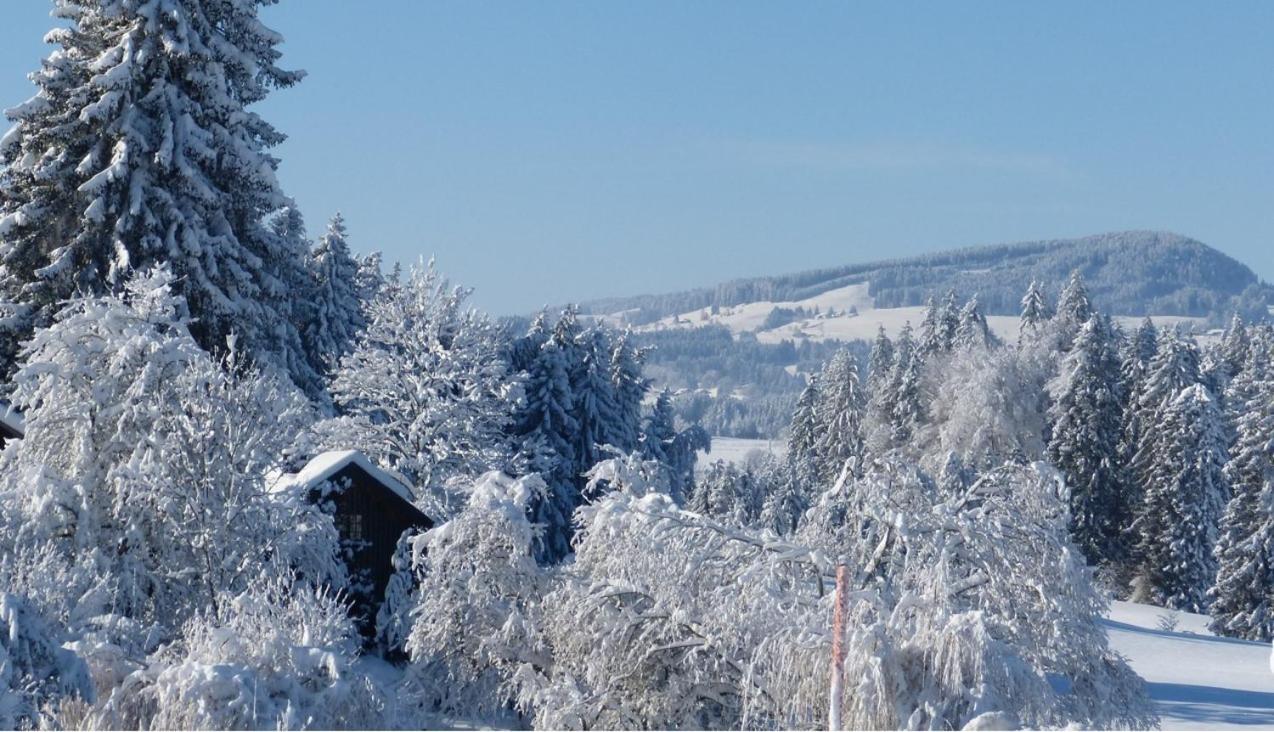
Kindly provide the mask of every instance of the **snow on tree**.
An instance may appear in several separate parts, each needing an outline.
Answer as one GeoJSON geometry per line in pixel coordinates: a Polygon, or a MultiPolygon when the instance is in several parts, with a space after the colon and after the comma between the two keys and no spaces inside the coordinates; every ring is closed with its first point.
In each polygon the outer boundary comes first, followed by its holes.
{"type": "Polygon", "coordinates": [[[1052,311],[1042,285],[1038,280],[1032,279],[1029,287],[1021,302],[1021,310],[1019,330],[1020,339],[1025,337],[1028,333],[1037,334],[1044,323],[1052,317],[1052,311]]]}
{"type": "Polygon", "coordinates": [[[1220,634],[1267,642],[1274,637],[1274,610],[1270,599],[1274,591],[1274,451],[1274,379],[1270,379],[1270,344],[1265,338],[1257,338],[1251,344],[1245,366],[1233,382],[1231,403],[1240,413],[1236,427],[1237,437],[1224,471],[1232,493],[1220,523],[1215,553],[1219,567],[1215,583],[1209,592],[1212,630],[1220,634]]]}
{"type": "Polygon", "coordinates": [[[691,492],[694,480],[694,466],[697,458],[696,453],[700,451],[709,452],[711,447],[711,438],[700,425],[691,425],[681,430],[676,429],[676,420],[671,400],[671,393],[665,389],[659,395],[645,421],[641,446],[642,454],[667,466],[671,477],[670,492],[676,500],[681,501],[691,492]]]}
{"type": "Polygon", "coordinates": [[[343,218],[338,212],[332,219],[325,234],[309,254],[308,265],[312,282],[312,295],[308,304],[312,309],[312,317],[308,319],[303,335],[306,348],[312,363],[325,368],[334,368],[341,358],[351,351],[359,333],[366,327],[359,290],[359,263],[351,256],[346,239],[347,234],[343,218]]]}
{"type": "Polygon", "coordinates": [[[975,294],[961,309],[958,314],[958,324],[953,339],[953,345],[962,348],[968,348],[975,347],[988,348],[996,344],[998,339],[991,332],[985,316],[981,311],[975,294]]]}
{"type": "Polygon", "coordinates": [[[1006,348],[959,350],[947,359],[942,370],[930,375],[932,395],[928,403],[927,422],[912,433],[916,436],[907,444],[911,454],[922,456],[928,466],[937,470],[950,452],[955,452],[972,468],[984,468],[1009,460],[1036,460],[1043,456],[1044,417],[1037,394],[1037,366],[1029,352],[1006,348]]]}
{"type": "Polygon", "coordinates": [[[378,462],[397,471],[418,488],[419,507],[433,518],[444,518],[455,513],[464,503],[447,485],[453,480],[464,481],[494,468],[509,467],[513,450],[505,434],[513,418],[511,405],[519,398],[520,384],[510,373],[497,328],[483,315],[465,306],[469,290],[451,287],[432,265],[413,267],[407,279],[397,287],[385,288],[371,306],[371,319],[351,352],[342,358],[329,387],[336,406],[345,417],[317,426],[319,449],[359,449],[378,462]]]}
{"type": "Polygon", "coordinates": [[[845,716],[846,728],[957,728],[990,714],[1026,726],[1146,726],[1155,723],[1140,680],[1108,647],[1100,618],[1105,604],[1066,535],[1064,504],[1050,475],[1018,467],[999,472],[953,500],[939,500],[925,479],[874,474],[844,495],[857,503],[824,506],[832,514],[861,522],[864,532],[805,533],[816,545],[777,540],[772,533],[742,530],[679,508],[667,495],[639,480],[621,485],[581,511],[575,563],[563,568],[555,588],[544,597],[541,631],[553,664],[525,664],[519,672],[519,707],[538,728],[825,728],[833,557],[844,557],[855,574],[847,633],[845,716]],[[1056,690],[1049,677],[1066,680],[1056,690]]]}
{"type": "Polygon", "coordinates": [[[343,601],[330,591],[281,577],[261,577],[244,591],[223,596],[213,607],[185,624],[179,641],[158,650],[94,709],[87,721],[96,728],[166,729],[213,729],[388,728],[395,723],[390,696],[356,667],[361,639],[343,601]]]}
{"type": "MultiPolygon", "coordinates": [[[[285,137],[247,107],[264,99],[272,88],[292,86],[304,75],[278,68],[280,37],[257,17],[262,0],[119,2],[103,5],[57,0],[54,14],[71,22],[45,37],[58,47],[32,77],[38,94],[7,113],[15,125],[0,141],[0,289],[18,308],[15,326],[21,336],[51,323],[61,303],[78,293],[98,294],[121,289],[130,271],[165,263],[176,276],[173,286],[189,308],[192,333],[203,348],[221,351],[229,334],[237,333],[245,353],[289,367],[300,384],[313,380],[290,310],[290,285],[304,280],[303,262],[266,226],[265,217],[290,203],[274,176],[278,161],[267,152],[285,137]]],[[[12,371],[13,353],[4,354],[4,372],[12,371]]]]}
{"type": "Polygon", "coordinates": [[[1142,420],[1143,412],[1139,406],[1145,387],[1145,381],[1157,353],[1158,333],[1148,316],[1142,322],[1127,344],[1120,367],[1120,375],[1124,400],[1124,406],[1119,453],[1119,463],[1124,474],[1122,480],[1125,486],[1127,504],[1135,507],[1140,505],[1140,495],[1136,472],[1133,466],[1133,460],[1142,436],[1143,429],[1142,420]]]}
{"type": "Polygon", "coordinates": [[[758,480],[763,486],[763,501],[758,523],[760,528],[769,530],[782,537],[790,537],[795,533],[810,504],[809,493],[812,486],[798,470],[794,470],[791,464],[770,458],[756,469],[758,480]]]}
{"type": "Polygon", "coordinates": [[[630,332],[623,332],[614,342],[610,355],[611,374],[610,379],[616,405],[616,418],[610,429],[611,444],[620,450],[630,451],[636,448],[641,440],[639,433],[642,415],[642,404],[651,382],[642,374],[642,363],[645,357],[645,351],[633,346],[630,332]]]}
{"type": "Polygon", "coordinates": [[[512,676],[524,662],[547,668],[551,663],[538,639],[533,617],[547,580],[531,554],[538,529],[527,518],[527,506],[545,486],[537,477],[514,479],[495,471],[479,477],[469,494],[469,502],[458,515],[416,539],[413,558],[420,579],[413,624],[406,646],[411,662],[407,675],[408,698],[417,709],[467,716],[490,715],[504,709],[513,698],[512,676]]]}
{"type": "Polygon", "coordinates": [[[922,383],[924,368],[923,356],[913,340],[910,323],[904,325],[895,343],[895,359],[888,380],[880,392],[872,394],[868,409],[870,426],[867,436],[871,454],[878,456],[891,450],[906,446],[917,428],[925,422],[926,416],[922,383]]]}
{"type": "Polygon", "coordinates": [[[0,554],[24,546],[41,546],[77,570],[65,589],[66,601],[127,617],[138,624],[172,626],[215,599],[219,592],[241,589],[264,568],[298,570],[325,577],[338,576],[331,522],[309,506],[274,500],[264,479],[293,437],[313,416],[303,397],[281,376],[252,369],[230,358],[227,369],[200,349],[187,331],[170,273],[160,269],[135,275],[126,283],[124,295],[77,299],[61,311],[51,327],[38,331],[23,353],[23,364],[14,377],[13,402],[26,413],[26,438],[2,455],[4,479],[0,480],[0,515],[6,525],[0,554]]]}
{"type": "Polygon", "coordinates": [[[889,374],[894,364],[895,356],[893,342],[887,337],[883,324],[878,326],[878,330],[869,355],[868,365],[867,390],[869,395],[874,395],[878,390],[883,389],[888,380],[889,374]]]}
{"type": "Polygon", "coordinates": [[[710,465],[698,484],[686,505],[689,510],[724,522],[734,526],[755,526],[759,521],[767,491],[750,467],[741,467],[719,460],[710,465]]]}
{"type": "MultiPolygon", "coordinates": [[[[796,403],[788,433],[787,452],[788,461],[796,465],[815,465],[817,461],[818,419],[819,406],[822,400],[818,385],[818,376],[810,376],[796,403]]],[[[811,467],[807,474],[813,476],[817,467],[811,467]]]]}
{"type": "Polygon", "coordinates": [[[817,407],[817,433],[815,442],[818,464],[818,478],[828,484],[833,482],[849,461],[853,461],[853,470],[857,470],[864,457],[863,419],[866,399],[860,386],[857,361],[847,349],[840,349],[825,365],[819,378],[821,400],[817,407]]]}
{"type": "Polygon", "coordinates": [[[1102,316],[1094,315],[1080,330],[1069,353],[1062,360],[1058,375],[1048,384],[1052,402],[1049,412],[1052,429],[1046,452],[1049,461],[1065,474],[1070,491],[1071,536],[1092,565],[1103,563],[1118,556],[1120,535],[1129,520],[1123,500],[1118,450],[1122,419],[1122,404],[1118,355],[1102,316]]]}
{"type": "Polygon", "coordinates": [[[928,305],[928,309],[921,329],[920,350],[924,356],[949,352],[954,346],[960,320],[960,307],[954,290],[949,290],[940,306],[931,296],[928,305]]]}
{"type": "Polygon", "coordinates": [[[66,631],[47,620],[24,598],[0,589],[0,727],[7,729],[51,728],[55,721],[51,716],[56,715],[64,702],[93,703],[94,691],[87,665],[76,654],[62,647],[66,631]]]}
{"type": "Polygon", "coordinates": [[[1061,290],[1061,294],[1057,299],[1057,317],[1060,321],[1063,332],[1063,350],[1070,349],[1070,341],[1079,330],[1093,315],[1093,302],[1088,296],[1088,288],[1084,284],[1084,277],[1075,269],[1061,290]]]}
{"type": "MultiPolygon", "coordinates": [[[[536,550],[537,557],[543,561],[556,561],[570,553],[571,516],[581,500],[576,469],[577,462],[573,437],[578,427],[572,412],[573,404],[565,356],[556,343],[543,338],[530,356],[524,383],[525,399],[513,428],[522,441],[528,469],[540,475],[546,483],[546,489],[541,496],[533,496],[528,506],[533,521],[544,529],[536,550]]],[[[533,346],[537,339],[529,335],[522,343],[533,346]]]]}
{"type": "Polygon", "coordinates": [[[386,283],[386,279],[382,272],[382,255],[378,250],[365,255],[355,255],[357,267],[355,279],[355,290],[361,305],[364,321],[368,320],[368,312],[369,306],[376,298],[386,283]]]}
{"type": "Polygon", "coordinates": [[[1213,551],[1220,520],[1230,493],[1223,472],[1227,459],[1220,413],[1215,400],[1201,384],[1185,386],[1160,414],[1155,430],[1149,431],[1137,458],[1146,467],[1143,504],[1134,525],[1138,538],[1137,553],[1140,563],[1133,599],[1189,612],[1206,612],[1206,594],[1216,578],[1217,566],[1213,551]]]}
{"type": "MultiPolygon", "coordinates": [[[[1156,456],[1155,442],[1163,437],[1163,413],[1184,389],[1200,382],[1198,349],[1192,342],[1184,339],[1171,329],[1164,329],[1159,332],[1155,347],[1155,354],[1146,367],[1139,388],[1135,387],[1126,409],[1125,442],[1135,438],[1136,443],[1125,448],[1130,498],[1139,506],[1144,503],[1145,492],[1150,481],[1151,462],[1156,456]]],[[[1141,331],[1134,337],[1133,348],[1136,352],[1144,347],[1141,331]]],[[[1125,364],[1126,370],[1137,368],[1132,364],[1125,364]]]]}

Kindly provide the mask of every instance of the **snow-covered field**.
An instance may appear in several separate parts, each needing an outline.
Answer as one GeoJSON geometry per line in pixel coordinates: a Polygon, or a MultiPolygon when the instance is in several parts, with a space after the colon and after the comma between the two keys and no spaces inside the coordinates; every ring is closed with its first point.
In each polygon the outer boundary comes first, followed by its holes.
{"type": "MultiPolygon", "coordinates": [[[[907,322],[918,329],[926,313],[923,306],[875,309],[873,298],[868,293],[869,283],[861,283],[831,290],[804,300],[785,302],[762,301],[721,308],[715,314],[706,309],[687,312],[667,317],[636,329],[640,332],[719,325],[726,326],[734,335],[752,331],[761,343],[776,343],[804,338],[814,341],[831,340],[851,341],[873,339],[881,325],[891,337],[895,337],[907,322]],[[812,313],[817,308],[821,315],[800,320],[772,329],[762,330],[766,318],[774,308],[803,309],[812,313]]],[[[997,336],[1008,342],[1016,341],[1019,324],[1017,316],[987,316],[988,325],[997,336]]],[[[1157,315],[1151,318],[1160,326],[1175,326],[1180,324],[1205,328],[1205,319],[1179,316],[1157,315]]],[[[1115,316],[1115,320],[1127,330],[1134,329],[1141,320],[1141,316],[1115,316]]],[[[618,325],[623,319],[623,312],[601,318],[618,325]]]]}
{"type": "Polygon", "coordinates": [[[1208,616],[1183,613],[1177,614],[1177,627],[1172,631],[1161,629],[1159,619],[1167,614],[1162,608],[1116,601],[1107,620],[1112,647],[1128,657],[1134,670],[1146,680],[1150,694],[1158,706],[1163,729],[1209,729],[1253,727],[1274,729],[1274,674],[1270,670],[1270,645],[1214,636],[1207,629],[1208,616]]]}
{"type": "Polygon", "coordinates": [[[768,453],[781,457],[785,452],[785,444],[783,440],[749,439],[713,436],[711,453],[697,452],[696,472],[706,471],[707,466],[719,460],[738,465],[744,464],[752,455],[768,453]]]}

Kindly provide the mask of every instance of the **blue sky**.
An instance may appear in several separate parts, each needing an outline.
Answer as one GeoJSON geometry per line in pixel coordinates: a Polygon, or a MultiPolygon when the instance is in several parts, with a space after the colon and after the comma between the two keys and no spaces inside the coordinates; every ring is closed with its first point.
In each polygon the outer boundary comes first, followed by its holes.
{"type": "MultiPolygon", "coordinates": [[[[475,302],[499,314],[607,295],[674,290],[749,275],[778,273],[968,245],[1152,227],[1191,235],[1247,263],[1268,281],[1274,273],[1274,3],[1114,3],[582,2],[560,3],[287,0],[264,15],[285,37],[284,64],[311,74],[301,86],[278,92],[258,110],[291,137],[279,150],[283,186],[299,201],[314,235],[336,209],[346,216],[354,248],[406,261],[431,254],[456,282],[476,288],[475,302]]],[[[32,93],[25,76],[46,52],[40,38],[51,24],[46,0],[5,0],[0,28],[0,105],[11,106],[32,93]]]]}

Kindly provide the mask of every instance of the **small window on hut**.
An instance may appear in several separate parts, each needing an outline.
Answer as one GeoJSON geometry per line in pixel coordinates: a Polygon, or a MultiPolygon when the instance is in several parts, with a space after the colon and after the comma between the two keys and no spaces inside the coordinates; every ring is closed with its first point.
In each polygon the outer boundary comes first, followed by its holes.
{"type": "Polygon", "coordinates": [[[346,541],[361,541],[365,539],[364,530],[364,518],[362,514],[352,513],[347,514],[343,514],[338,517],[338,531],[346,541]]]}

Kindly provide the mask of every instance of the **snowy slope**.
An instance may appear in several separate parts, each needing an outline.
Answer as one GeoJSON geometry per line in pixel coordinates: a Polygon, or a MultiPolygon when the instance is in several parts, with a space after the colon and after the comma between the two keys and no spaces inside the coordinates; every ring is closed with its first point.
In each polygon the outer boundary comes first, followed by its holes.
{"type": "MultiPolygon", "coordinates": [[[[640,332],[719,325],[726,326],[735,336],[746,332],[755,333],[760,343],[776,343],[804,338],[814,341],[832,340],[847,341],[873,339],[880,325],[893,338],[907,322],[918,329],[925,313],[924,306],[877,308],[869,292],[870,283],[865,282],[831,290],[806,299],[780,302],[761,301],[711,310],[706,308],[677,314],[634,328],[640,332]],[[766,319],[775,308],[794,310],[798,307],[812,313],[816,308],[820,314],[771,329],[763,329],[766,319]]],[[[1003,340],[1013,343],[1018,335],[1019,319],[1015,316],[987,316],[989,327],[1003,340]]],[[[1188,325],[1200,330],[1206,327],[1206,319],[1171,315],[1155,315],[1151,318],[1160,326],[1188,325]]],[[[1116,315],[1115,319],[1126,329],[1135,329],[1142,317],[1116,315]]],[[[613,325],[623,325],[623,312],[600,317],[613,325]]]]}
{"type": "Polygon", "coordinates": [[[1116,601],[1106,622],[1112,647],[1128,657],[1134,670],[1146,680],[1150,694],[1158,706],[1163,729],[1214,729],[1244,727],[1274,728],[1274,674],[1270,670],[1270,645],[1218,637],[1207,631],[1208,616],[1180,613],[1175,631],[1160,630],[1159,619],[1166,614],[1162,608],[1116,601]]]}

